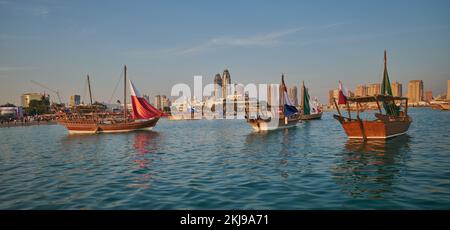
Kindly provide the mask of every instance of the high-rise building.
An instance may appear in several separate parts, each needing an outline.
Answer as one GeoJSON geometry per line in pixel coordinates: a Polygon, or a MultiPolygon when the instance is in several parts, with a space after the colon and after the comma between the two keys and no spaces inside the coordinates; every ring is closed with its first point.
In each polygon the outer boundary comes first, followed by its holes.
{"type": "Polygon", "coordinates": [[[348,97],[354,97],[355,95],[355,93],[349,90],[348,91],[348,97]]]}
{"type": "Polygon", "coordinates": [[[162,95],[161,98],[161,109],[164,110],[168,107],[172,106],[171,105],[171,101],[169,100],[170,99],[165,96],[167,95],[162,95]]]}
{"type": "Polygon", "coordinates": [[[367,94],[369,96],[373,96],[381,93],[381,84],[377,83],[372,83],[374,84],[370,84],[368,85],[367,94]]]}
{"type": "Polygon", "coordinates": [[[336,100],[336,103],[339,97],[339,90],[337,89],[334,90],[330,90],[329,93],[329,105],[334,105],[334,101],[336,100]]]}
{"type": "Polygon", "coordinates": [[[413,103],[417,103],[421,101],[423,101],[423,94],[424,96],[423,87],[423,81],[421,80],[411,80],[408,85],[408,96],[409,102],[413,103]]]}
{"type": "Polygon", "coordinates": [[[156,95],[154,99],[154,105],[157,109],[162,110],[161,95],[156,95]]]}
{"type": "Polygon", "coordinates": [[[394,96],[401,97],[403,95],[402,92],[402,84],[398,82],[393,82],[392,84],[391,82],[392,95],[394,96]]]}
{"type": "Polygon", "coordinates": [[[368,94],[368,89],[366,85],[358,85],[355,90],[355,96],[364,97],[362,96],[367,96],[368,94]]]}
{"type": "Polygon", "coordinates": [[[72,107],[79,105],[81,100],[79,99],[81,99],[80,95],[71,95],[69,99],[69,106],[72,107]]]}
{"type": "Polygon", "coordinates": [[[214,78],[214,97],[216,98],[220,98],[222,94],[222,79],[220,74],[218,73],[217,73],[214,78]]]}
{"type": "Polygon", "coordinates": [[[447,99],[450,100],[450,80],[448,80],[447,85],[447,99]]]}
{"type": "Polygon", "coordinates": [[[275,102],[276,103],[277,98],[278,100],[278,104],[280,105],[281,96],[280,98],[279,94],[280,90],[279,92],[281,86],[276,84],[268,84],[267,87],[267,102],[269,106],[275,105],[272,102],[273,99],[275,102]]]}
{"type": "Polygon", "coordinates": [[[433,95],[431,90],[429,90],[425,92],[425,101],[428,102],[432,101],[433,99],[433,95]]]}
{"type": "Polygon", "coordinates": [[[272,96],[272,86],[273,85],[269,84],[267,86],[267,103],[269,107],[272,103],[271,104],[272,96]]]}
{"type": "Polygon", "coordinates": [[[34,100],[38,100],[39,101],[43,99],[44,98],[48,100],[49,100],[49,95],[47,95],[39,93],[26,93],[21,96],[21,101],[22,107],[26,108],[30,106],[29,105],[30,101],[34,100]]]}
{"type": "Polygon", "coordinates": [[[296,107],[298,104],[298,91],[296,86],[292,86],[294,87],[290,87],[289,90],[288,95],[291,100],[292,104],[293,102],[296,107]]]}
{"type": "Polygon", "coordinates": [[[235,87],[235,89],[236,95],[240,97],[244,97],[244,91],[245,89],[243,84],[237,84],[236,82],[235,87]]]}
{"type": "Polygon", "coordinates": [[[171,102],[169,98],[166,97],[166,95],[156,95],[154,99],[154,104],[155,108],[159,109],[160,110],[165,110],[166,108],[171,106],[171,102]]]}
{"type": "Polygon", "coordinates": [[[228,95],[231,94],[230,89],[231,81],[231,77],[229,72],[228,69],[225,69],[222,76],[222,96],[223,98],[227,98],[228,95]]]}

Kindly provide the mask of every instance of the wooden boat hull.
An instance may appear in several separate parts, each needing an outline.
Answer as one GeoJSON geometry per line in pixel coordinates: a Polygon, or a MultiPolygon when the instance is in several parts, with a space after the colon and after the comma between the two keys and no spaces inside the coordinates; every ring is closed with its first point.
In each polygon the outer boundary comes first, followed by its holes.
{"type": "Polygon", "coordinates": [[[440,104],[442,110],[450,110],[450,103],[447,104],[447,103],[443,104],[440,104]]]}
{"type": "Polygon", "coordinates": [[[93,122],[86,122],[80,121],[82,122],[72,121],[59,121],[58,123],[66,127],[70,134],[87,134],[108,133],[112,133],[129,132],[139,130],[151,130],[156,124],[159,118],[151,118],[153,119],[138,121],[126,122],[111,124],[104,124],[93,122]]]}
{"type": "Polygon", "coordinates": [[[409,128],[411,121],[409,118],[404,120],[384,121],[380,120],[371,121],[355,120],[344,120],[344,118],[336,115],[334,116],[342,125],[349,139],[386,139],[405,134],[409,128]]]}
{"type": "Polygon", "coordinates": [[[436,109],[441,110],[442,108],[440,104],[432,104],[429,106],[433,109],[436,109]]]}
{"type": "Polygon", "coordinates": [[[272,124],[272,122],[266,120],[260,119],[250,119],[247,121],[253,129],[254,130],[259,132],[260,131],[268,131],[281,129],[295,127],[299,121],[299,116],[295,116],[297,117],[290,118],[286,120],[281,118],[279,119],[277,124],[272,124]]]}
{"type": "Polygon", "coordinates": [[[323,113],[321,112],[322,113],[313,114],[303,115],[305,114],[300,115],[300,120],[310,120],[321,119],[323,113]]]}

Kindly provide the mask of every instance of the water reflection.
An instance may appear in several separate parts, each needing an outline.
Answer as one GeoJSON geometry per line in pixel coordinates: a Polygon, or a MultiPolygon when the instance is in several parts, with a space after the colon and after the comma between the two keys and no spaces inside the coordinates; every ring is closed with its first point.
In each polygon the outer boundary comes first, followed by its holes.
{"type": "Polygon", "coordinates": [[[82,144],[94,144],[98,142],[102,139],[101,135],[96,135],[78,134],[68,134],[61,138],[61,143],[64,147],[69,148],[74,146],[71,145],[82,144]]]}
{"type": "Polygon", "coordinates": [[[132,181],[126,186],[131,187],[147,188],[157,173],[155,163],[161,161],[160,149],[162,138],[160,133],[152,131],[135,131],[137,132],[109,134],[89,135],[67,135],[61,139],[61,150],[66,156],[65,164],[68,165],[91,163],[96,167],[73,168],[66,173],[78,172],[82,173],[88,170],[99,170],[103,165],[107,165],[112,162],[127,168],[132,181]]]}
{"type": "Polygon", "coordinates": [[[133,146],[140,155],[143,155],[149,153],[156,153],[159,149],[160,134],[158,132],[150,131],[146,131],[144,132],[135,132],[134,135],[134,142],[133,146]]]}
{"type": "MultiPolygon", "coordinates": [[[[261,159],[270,159],[274,158],[274,162],[279,162],[274,166],[279,169],[281,177],[288,178],[289,174],[288,169],[289,160],[294,156],[296,152],[295,143],[299,141],[297,135],[297,128],[291,128],[287,129],[283,129],[266,132],[253,132],[249,133],[246,137],[245,144],[241,152],[249,152],[256,153],[257,157],[255,158],[255,162],[261,163],[261,159]],[[278,153],[277,155],[263,156],[258,155],[261,153],[269,153],[278,153]]],[[[263,163],[265,166],[268,162],[263,163]]]]}
{"type": "Polygon", "coordinates": [[[401,167],[403,167],[404,156],[401,152],[408,152],[410,137],[406,135],[388,140],[372,140],[368,141],[356,140],[348,140],[345,145],[345,150],[341,153],[340,160],[332,169],[334,179],[341,187],[341,191],[355,197],[362,197],[374,199],[382,199],[385,193],[392,190],[392,187],[400,175],[401,167]]]}
{"type": "Polygon", "coordinates": [[[157,173],[153,167],[156,161],[160,161],[162,158],[158,152],[161,142],[160,134],[156,132],[150,131],[143,132],[134,132],[134,138],[133,147],[135,150],[133,157],[133,161],[137,168],[132,173],[138,175],[133,178],[133,182],[127,186],[131,187],[135,187],[148,188],[150,185],[151,179],[152,181],[157,173]]]}

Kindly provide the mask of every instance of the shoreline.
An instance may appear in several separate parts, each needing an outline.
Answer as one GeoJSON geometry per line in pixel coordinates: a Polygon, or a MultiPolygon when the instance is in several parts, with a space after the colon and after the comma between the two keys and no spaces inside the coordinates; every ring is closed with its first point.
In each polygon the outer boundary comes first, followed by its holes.
{"type": "Polygon", "coordinates": [[[5,122],[2,124],[0,124],[0,128],[20,127],[24,127],[40,125],[50,125],[57,124],[57,122],[55,121],[34,121],[30,122],[8,122],[10,123],[5,122]]]}

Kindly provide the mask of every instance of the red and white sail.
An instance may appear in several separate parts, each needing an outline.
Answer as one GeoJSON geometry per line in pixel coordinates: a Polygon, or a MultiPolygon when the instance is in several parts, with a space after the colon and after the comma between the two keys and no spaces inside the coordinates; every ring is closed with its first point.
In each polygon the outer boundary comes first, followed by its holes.
{"type": "Polygon", "coordinates": [[[343,86],[341,81],[339,81],[339,93],[338,102],[339,106],[341,104],[346,104],[347,102],[347,98],[349,94],[347,89],[343,86]]]}
{"type": "Polygon", "coordinates": [[[132,108],[133,109],[132,114],[133,119],[148,119],[156,117],[160,117],[162,115],[162,111],[159,110],[152,106],[146,99],[142,97],[138,90],[134,87],[134,86],[130,79],[131,96],[132,108]]]}

